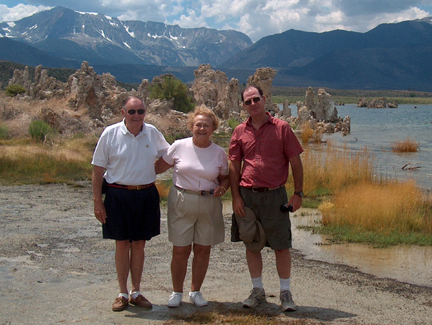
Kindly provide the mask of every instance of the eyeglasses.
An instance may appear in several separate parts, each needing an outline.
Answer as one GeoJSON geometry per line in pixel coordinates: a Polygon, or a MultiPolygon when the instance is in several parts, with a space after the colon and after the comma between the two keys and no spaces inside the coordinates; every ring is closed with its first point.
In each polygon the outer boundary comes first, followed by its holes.
{"type": "Polygon", "coordinates": [[[255,103],[259,102],[262,99],[259,97],[255,97],[255,98],[244,101],[244,105],[248,106],[252,104],[252,100],[255,103]]]}
{"type": "Polygon", "coordinates": [[[130,115],[134,115],[137,111],[139,115],[143,115],[145,113],[145,109],[141,109],[135,110],[136,109],[131,109],[126,112],[130,115]]]}

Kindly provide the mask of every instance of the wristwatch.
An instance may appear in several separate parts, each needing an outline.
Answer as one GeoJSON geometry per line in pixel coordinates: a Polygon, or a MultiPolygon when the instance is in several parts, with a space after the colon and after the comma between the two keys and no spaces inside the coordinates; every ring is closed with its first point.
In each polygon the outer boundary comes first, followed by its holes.
{"type": "Polygon", "coordinates": [[[303,191],[297,191],[299,192],[294,192],[294,195],[296,195],[302,198],[304,194],[303,195],[303,191]]]}

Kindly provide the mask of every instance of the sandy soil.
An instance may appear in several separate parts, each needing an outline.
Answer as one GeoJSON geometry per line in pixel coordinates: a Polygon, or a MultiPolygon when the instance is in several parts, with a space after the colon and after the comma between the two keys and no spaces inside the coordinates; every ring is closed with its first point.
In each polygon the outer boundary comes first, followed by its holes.
{"type": "MultiPolygon", "coordinates": [[[[111,311],[111,304],[118,292],[113,256],[114,246],[112,241],[102,239],[100,226],[94,217],[90,185],[86,183],[79,186],[52,185],[36,186],[0,186],[0,292],[2,296],[0,319],[0,324],[162,324],[179,324],[192,313],[210,310],[221,314],[232,312],[238,314],[249,314],[254,311],[242,308],[241,301],[249,295],[250,282],[244,257],[243,244],[229,242],[230,216],[225,215],[227,235],[225,242],[213,249],[208,274],[201,292],[210,302],[208,307],[199,308],[188,303],[185,298],[181,308],[171,310],[165,305],[172,288],[169,269],[171,246],[167,239],[166,214],[163,209],[162,234],[147,243],[145,268],[142,281],[144,294],[155,305],[150,312],[132,306],[123,312],[115,313],[111,311]]],[[[311,324],[432,324],[432,288],[421,287],[360,273],[354,268],[304,259],[298,252],[293,251],[292,293],[298,306],[298,312],[280,313],[278,298],[279,285],[274,266],[274,254],[270,250],[264,249],[264,281],[269,303],[259,306],[255,314],[269,315],[284,321],[304,319],[311,324]]],[[[185,292],[190,284],[190,278],[188,273],[185,292]]]]}

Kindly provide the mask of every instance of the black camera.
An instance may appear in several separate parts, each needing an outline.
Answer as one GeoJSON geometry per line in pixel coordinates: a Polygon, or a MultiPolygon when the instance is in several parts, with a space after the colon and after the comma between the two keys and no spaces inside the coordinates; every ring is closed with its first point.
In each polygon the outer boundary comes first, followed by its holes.
{"type": "Polygon", "coordinates": [[[293,206],[291,205],[288,206],[284,204],[284,205],[281,206],[280,209],[281,212],[292,212],[293,210],[293,206]]]}

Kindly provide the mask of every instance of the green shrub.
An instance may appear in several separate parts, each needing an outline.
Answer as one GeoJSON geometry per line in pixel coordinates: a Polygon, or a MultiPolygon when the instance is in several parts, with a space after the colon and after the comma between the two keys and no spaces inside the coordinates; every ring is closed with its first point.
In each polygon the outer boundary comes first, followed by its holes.
{"type": "Polygon", "coordinates": [[[48,124],[45,122],[41,120],[36,120],[32,122],[31,123],[29,127],[29,133],[32,139],[40,141],[44,141],[45,140],[47,135],[55,133],[54,129],[48,124]]]}
{"type": "Polygon", "coordinates": [[[9,138],[9,131],[7,127],[8,126],[2,125],[0,125],[0,138],[1,140],[5,140],[9,138]]]}
{"type": "Polygon", "coordinates": [[[8,86],[7,86],[5,91],[5,95],[10,97],[14,97],[19,94],[27,92],[26,91],[26,90],[22,85],[16,84],[12,84],[8,86]]]}
{"type": "Polygon", "coordinates": [[[227,122],[229,127],[231,127],[233,130],[241,123],[239,122],[234,118],[230,118],[227,122]]]}
{"type": "Polygon", "coordinates": [[[182,112],[187,113],[194,109],[194,105],[191,98],[188,95],[188,87],[181,80],[177,79],[173,76],[165,76],[162,82],[157,82],[150,86],[150,97],[155,99],[166,100],[173,99],[175,109],[182,112]]]}

